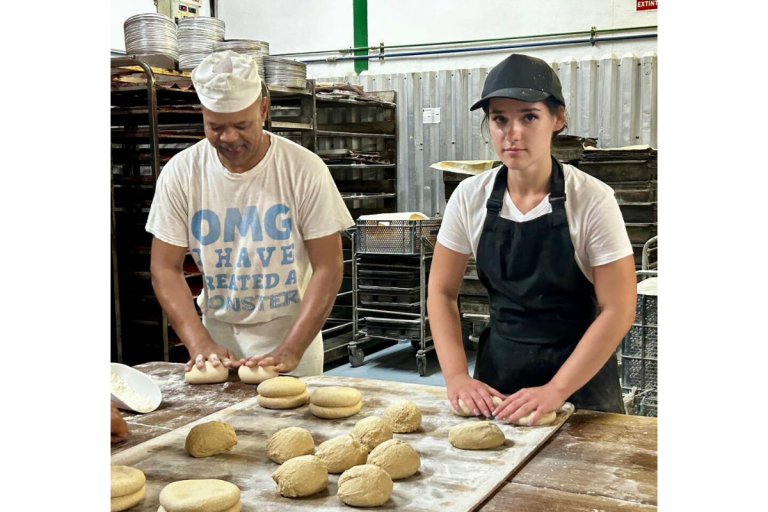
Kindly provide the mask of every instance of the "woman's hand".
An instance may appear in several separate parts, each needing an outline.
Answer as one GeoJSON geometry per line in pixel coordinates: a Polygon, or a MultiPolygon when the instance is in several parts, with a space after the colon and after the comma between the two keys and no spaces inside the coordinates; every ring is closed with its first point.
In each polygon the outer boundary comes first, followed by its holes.
{"type": "Polygon", "coordinates": [[[564,402],[567,397],[563,397],[561,393],[550,384],[547,384],[543,386],[530,388],[524,388],[506,398],[496,409],[494,416],[498,419],[504,419],[511,423],[533,412],[528,425],[534,425],[543,415],[557,410],[564,402]]]}
{"type": "Polygon", "coordinates": [[[458,400],[461,399],[465,406],[476,415],[482,414],[487,417],[491,417],[491,412],[494,408],[494,404],[492,398],[494,396],[504,400],[505,396],[490,386],[478,380],[474,379],[467,374],[459,374],[447,380],[447,394],[450,401],[455,410],[459,410],[458,400]]]}

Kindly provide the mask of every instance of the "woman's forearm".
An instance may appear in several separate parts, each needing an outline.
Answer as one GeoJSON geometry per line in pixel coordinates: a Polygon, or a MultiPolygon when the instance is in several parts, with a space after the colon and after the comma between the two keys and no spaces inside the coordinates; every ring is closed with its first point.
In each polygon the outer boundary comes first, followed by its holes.
{"type": "Polygon", "coordinates": [[[447,381],[459,374],[468,375],[468,366],[463,344],[459,311],[456,299],[443,294],[434,294],[429,297],[427,306],[431,331],[442,372],[447,381]]]}

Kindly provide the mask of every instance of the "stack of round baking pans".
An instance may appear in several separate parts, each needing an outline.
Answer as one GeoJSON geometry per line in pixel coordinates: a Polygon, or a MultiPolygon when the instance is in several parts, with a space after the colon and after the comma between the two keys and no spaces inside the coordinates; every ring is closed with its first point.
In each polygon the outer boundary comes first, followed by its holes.
{"type": "Polygon", "coordinates": [[[283,58],[275,57],[268,55],[264,55],[263,58],[265,66],[266,80],[268,85],[272,85],[293,88],[306,88],[306,80],[307,76],[305,63],[283,58]]]}
{"type": "Polygon", "coordinates": [[[154,13],[137,14],[127,19],[124,24],[124,34],[126,50],[126,55],[164,55],[179,60],[179,49],[177,39],[177,28],[173,20],[166,16],[154,13]]]}
{"type": "Polygon", "coordinates": [[[225,23],[218,18],[206,17],[188,17],[179,21],[178,28],[179,58],[179,69],[190,70],[196,67],[209,55],[214,52],[215,43],[223,41],[225,30],[225,23]]]}
{"type": "Polygon", "coordinates": [[[269,54],[269,44],[263,41],[240,39],[234,39],[232,40],[226,40],[222,42],[216,43],[214,51],[218,52],[228,50],[233,51],[239,54],[252,56],[258,65],[259,74],[262,80],[266,81],[263,56],[269,54]]]}

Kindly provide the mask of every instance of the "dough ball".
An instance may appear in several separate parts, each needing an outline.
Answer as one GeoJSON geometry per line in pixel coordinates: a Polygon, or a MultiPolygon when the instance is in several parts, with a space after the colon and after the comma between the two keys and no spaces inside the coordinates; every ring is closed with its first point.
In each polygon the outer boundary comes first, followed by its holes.
{"type": "Polygon", "coordinates": [[[274,371],[274,366],[261,367],[261,366],[252,367],[241,365],[238,371],[238,375],[241,381],[248,384],[259,384],[264,381],[277,377],[279,374],[274,371]]]}
{"type": "Polygon", "coordinates": [[[277,485],[277,490],[282,496],[293,498],[308,496],[322,491],[328,487],[328,472],[326,468],[315,456],[305,455],[288,460],[275,471],[271,476],[277,485]]]}
{"type": "Polygon", "coordinates": [[[368,455],[365,447],[349,435],[345,435],[330,439],[320,444],[316,451],[316,456],[325,466],[329,473],[336,474],[341,473],[354,466],[358,465],[365,464],[368,455]]]}
{"type": "Polygon", "coordinates": [[[271,398],[260,395],[257,397],[257,401],[262,407],[270,409],[289,409],[299,407],[305,404],[309,399],[309,394],[305,391],[297,396],[288,396],[271,398]]]}
{"type": "Polygon", "coordinates": [[[229,370],[221,364],[215,368],[209,361],[205,361],[205,367],[203,371],[198,370],[197,366],[193,366],[189,372],[185,372],[185,381],[191,384],[199,384],[220,383],[226,381],[229,374],[229,370]]]}
{"type": "Polygon", "coordinates": [[[310,399],[310,403],[323,407],[348,407],[353,406],[362,400],[362,396],[359,390],[349,387],[331,386],[313,390],[310,399]]]}
{"type": "Polygon", "coordinates": [[[294,427],[289,427],[280,430],[271,436],[267,444],[267,455],[274,463],[281,464],[288,460],[300,456],[314,454],[314,440],[310,432],[302,428],[294,427]]]}
{"type": "Polygon", "coordinates": [[[494,448],[505,444],[505,438],[504,434],[498,426],[492,422],[488,421],[481,422],[470,422],[462,423],[451,428],[449,432],[449,442],[454,446],[461,449],[472,450],[477,450],[494,448]]]}
{"type": "Polygon", "coordinates": [[[338,495],[342,502],[348,505],[362,507],[378,506],[383,504],[390,498],[393,488],[393,483],[388,473],[378,466],[369,464],[351,468],[343,473],[338,481],[338,495]]]}
{"type": "MultiPolygon", "coordinates": [[[[534,426],[551,424],[556,418],[556,412],[553,411],[542,416],[535,424],[534,426]]],[[[518,419],[518,420],[513,423],[523,426],[527,426],[533,413],[533,411],[527,415],[518,419]]]]}
{"type": "Polygon", "coordinates": [[[185,444],[185,448],[188,453],[194,457],[207,457],[222,453],[231,450],[237,443],[237,438],[234,428],[229,424],[217,421],[210,422],[197,425],[191,429],[187,436],[185,444]]]}
{"type": "Polygon", "coordinates": [[[323,407],[310,403],[309,408],[312,414],[319,418],[328,419],[339,419],[348,417],[358,413],[362,407],[362,402],[358,402],[357,404],[350,407],[323,407]]]}
{"type": "Polygon", "coordinates": [[[227,511],[240,501],[240,489],[235,485],[226,481],[215,479],[197,479],[193,480],[184,480],[171,483],[162,490],[159,496],[160,505],[168,512],[186,512],[227,511]]]}
{"type": "Polygon", "coordinates": [[[135,493],[145,486],[146,479],[144,473],[137,469],[127,466],[111,465],[111,498],[126,496],[135,493]]]}
{"type": "Polygon", "coordinates": [[[357,422],[349,434],[367,449],[368,453],[382,443],[393,438],[393,434],[389,425],[382,419],[376,416],[370,416],[357,422]]]}
{"type": "Polygon", "coordinates": [[[300,395],[306,391],[306,384],[298,378],[285,376],[280,376],[265,381],[258,385],[257,392],[262,396],[272,398],[296,396],[300,395]]]}
{"type": "Polygon", "coordinates": [[[383,418],[390,426],[393,432],[398,433],[407,433],[414,432],[420,428],[421,422],[421,411],[413,402],[406,400],[401,400],[392,404],[386,408],[383,414],[383,418]]]}
{"type": "MultiPolygon", "coordinates": [[[[235,505],[220,512],[241,512],[242,508],[242,502],[238,501],[235,505]]],[[[169,512],[161,506],[160,505],[157,512],[169,512]]]]}
{"type": "MultiPolygon", "coordinates": [[[[459,416],[466,417],[473,417],[476,415],[464,404],[463,400],[459,399],[458,403],[459,403],[460,410],[455,410],[451,405],[450,408],[452,413],[459,416]]],[[[492,398],[494,406],[497,407],[504,401],[494,395],[492,398]]]]}
{"type": "Polygon", "coordinates": [[[110,511],[113,512],[118,512],[126,510],[136,505],[144,498],[146,490],[145,486],[142,486],[139,490],[127,495],[111,498],[110,511]]]}
{"type": "Polygon", "coordinates": [[[368,456],[367,463],[376,465],[385,470],[390,476],[394,480],[406,478],[414,474],[419,468],[421,464],[419,455],[414,448],[404,441],[397,439],[391,439],[377,446],[368,456]]]}

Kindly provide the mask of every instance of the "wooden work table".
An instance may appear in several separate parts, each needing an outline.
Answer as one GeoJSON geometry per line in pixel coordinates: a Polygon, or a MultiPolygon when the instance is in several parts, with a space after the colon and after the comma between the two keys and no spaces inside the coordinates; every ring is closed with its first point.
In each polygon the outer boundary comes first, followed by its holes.
{"type": "MultiPolygon", "coordinates": [[[[577,410],[568,420],[527,463],[478,508],[484,511],[553,511],[649,511],[657,509],[657,419],[577,410]]],[[[152,376],[163,392],[163,403],[156,411],[142,415],[121,411],[129,427],[129,439],[111,447],[113,455],[256,395],[256,387],[241,383],[233,371],[227,383],[215,386],[188,386],[183,381],[183,365],[175,363],[149,363],[134,367],[152,376]]]]}

